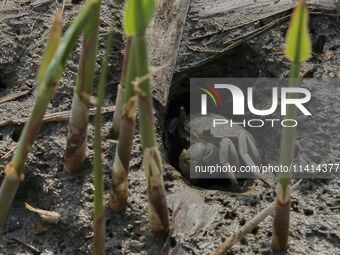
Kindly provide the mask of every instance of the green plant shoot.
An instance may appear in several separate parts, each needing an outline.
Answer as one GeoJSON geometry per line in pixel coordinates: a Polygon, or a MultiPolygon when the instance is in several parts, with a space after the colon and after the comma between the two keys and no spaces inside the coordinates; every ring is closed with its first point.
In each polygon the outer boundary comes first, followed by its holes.
{"type": "Polygon", "coordinates": [[[87,133],[89,114],[89,104],[88,99],[92,94],[97,50],[98,32],[100,20],[100,10],[101,0],[87,0],[94,3],[86,25],[83,29],[83,40],[82,51],[80,60],[77,80],[72,102],[71,117],[70,117],[67,141],[66,149],[64,155],[64,169],[71,174],[80,171],[86,157],[87,139],[87,133]]]}
{"type": "MultiPolygon", "coordinates": [[[[299,74],[300,64],[309,59],[311,52],[311,42],[308,29],[308,10],[304,1],[300,0],[292,15],[290,26],[286,38],[286,48],[285,53],[287,58],[292,62],[292,66],[289,78],[289,87],[296,87],[300,86],[299,74]]],[[[277,194],[274,219],[273,224],[272,249],[273,252],[285,252],[288,246],[289,224],[290,205],[291,179],[290,173],[281,173],[279,176],[277,186],[277,194]]],[[[296,127],[283,127],[281,138],[280,159],[280,164],[287,166],[292,163],[294,159],[295,139],[296,127]]],[[[295,106],[291,105],[288,105],[286,119],[296,119],[297,113],[295,106]]],[[[289,95],[290,98],[294,98],[296,95],[289,95]]]]}
{"type": "Polygon", "coordinates": [[[109,53],[112,47],[112,33],[110,33],[108,37],[106,48],[106,52],[102,62],[101,69],[100,79],[98,89],[95,122],[94,147],[94,159],[93,166],[94,186],[95,190],[94,197],[94,240],[93,251],[95,255],[101,255],[105,254],[105,207],[104,188],[103,167],[102,156],[101,137],[102,117],[101,108],[103,107],[105,94],[105,88],[107,80],[107,76],[109,53]]]}
{"type": "Polygon", "coordinates": [[[163,169],[162,160],[159,149],[156,142],[155,131],[155,122],[153,114],[154,110],[152,98],[152,86],[150,78],[147,45],[145,37],[145,31],[147,26],[150,21],[153,14],[155,5],[154,1],[131,1],[131,5],[126,14],[126,20],[131,21],[125,31],[136,38],[136,65],[138,78],[135,84],[135,90],[138,97],[138,107],[140,115],[139,122],[142,145],[144,153],[143,158],[143,164],[146,175],[147,183],[147,191],[149,199],[149,209],[150,217],[154,238],[164,242],[169,232],[169,219],[163,179],[163,169]]]}

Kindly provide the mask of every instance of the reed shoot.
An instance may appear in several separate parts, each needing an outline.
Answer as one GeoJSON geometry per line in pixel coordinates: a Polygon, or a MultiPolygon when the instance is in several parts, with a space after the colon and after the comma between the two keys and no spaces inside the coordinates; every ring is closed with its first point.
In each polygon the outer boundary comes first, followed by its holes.
{"type": "MultiPolygon", "coordinates": [[[[292,64],[289,80],[289,87],[296,87],[300,86],[299,74],[300,64],[305,61],[308,60],[311,54],[311,42],[308,29],[308,10],[304,1],[300,0],[292,15],[290,26],[287,33],[285,54],[292,64]]],[[[277,189],[277,196],[275,204],[275,214],[273,224],[272,249],[273,253],[286,252],[288,245],[289,225],[290,205],[291,183],[291,177],[290,173],[281,173],[278,178],[277,189]]],[[[295,139],[296,127],[283,127],[281,138],[280,159],[280,165],[289,166],[294,160],[295,139]]],[[[286,119],[296,119],[297,113],[295,106],[291,105],[288,105],[286,119]]],[[[290,95],[290,98],[294,98],[296,95],[290,95]]]]}
{"type": "Polygon", "coordinates": [[[78,75],[72,103],[71,115],[69,125],[68,135],[66,148],[64,156],[64,169],[71,174],[80,171],[86,157],[87,139],[87,132],[89,116],[89,104],[88,99],[92,92],[96,60],[97,47],[99,23],[100,23],[100,10],[101,0],[87,0],[93,3],[93,7],[88,17],[88,21],[86,25],[83,29],[83,41],[81,58],[80,59],[78,75]]]}
{"type": "Polygon", "coordinates": [[[127,32],[135,37],[136,49],[136,66],[138,79],[135,83],[135,89],[138,96],[138,108],[140,116],[139,123],[141,134],[141,141],[144,152],[143,159],[143,163],[147,181],[147,191],[149,199],[149,215],[151,222],[154,238],[164,242],[169,232],[169,218],[163,178],[163,169],[162,160],[158,146],[156,142],[155,131],[155,120],[153,114],[154,108],[152,98],[152,86],[150,78],[147,45],[145,37],[145,30],[153,14],[151,11],[154,7],[154,1],[148,1],[148,4],[143,5],[142,1],[130,1],[135,3],[135,6],[129,5],[128,12],[126,17],[131,24],[130,28],[127,28],[127,32]]]}
{"type": "Polygon", "coordinates": [[[101,110],[104,103],[105,92],[105,88],[107,80],[107,76],[109,53],[112,47],[112,33],[110,33],[108,37],[108,41],[106,47],[106,53],[102,62],[101,69],[100,79],[98,88],[95,121],[94,144],[94,157],[93,166],[94,186],[95,190],[94,197],[94,238],[93,253],[96,255],[101,255],[105,254],[105,208],[104,187],[103,168],[102,149],[101,144],[102,136],[101,138],[102,116],[101,110]]]}

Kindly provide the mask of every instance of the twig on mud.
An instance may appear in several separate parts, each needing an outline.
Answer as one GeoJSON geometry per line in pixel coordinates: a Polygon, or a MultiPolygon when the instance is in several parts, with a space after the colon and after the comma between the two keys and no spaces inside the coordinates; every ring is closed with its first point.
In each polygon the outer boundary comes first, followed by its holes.
{"type": "Polygon", "coordinates": [[[309,12],[310,15],[320,15],[329,16],[333,17],[331,16],[339,17],[340,15],[339,13],[331,13],[320,11],[316,12],[309,12]]]}
{"type": "Polygon", "coordinates": [[[1,18],[0,21],[1,23],[6,20],[11,19],[15,19],[23,17],[29,14],[28,12],[22,12],[24,13],[19,13],[15,15],[1,18]]]}
{"type": "Polygon", "coordinates": [[[17,147],[17,145],[14,146],[7,152],[0,158],[2,159],[6,159],[14,152],[17,147]]]}
{"type": "Polygon", "coordinates": [[[248,40],[269,30],[279,25],[283,22],[287,20],[291,17],[291,15],[287,15],[272,21],[266,25],[263,26],[251,32],[240,36],[224,42],[223,44],[226,45],[230,45],[230,46],[238,42],[238,41],[247,40],[248,40]]]}
{"type": "Polygon", "coordinates": [[[0,98],[0,105],[17,99],[22,97],[28,94],[32,90],[25,90],[21,91],[15,92],[2,98],[0,98]]]}
{"type": "MultiPolygon", "coordinates": [[[[46,114],[43,119],[43,122],[64,122],[69,120],[71,111],[62,111],[64,112],[59,112],[50,114],[46,114]]],[[[20,119],[11,119],[0,121],[0,127],[1,127],[13,124],[16,125],[22,124],[26,123],[29,119],[30,118],[22,118],[20,119]]],[[[115,106],[111,106],[107,107],[103,107],[102,109],[102,113],[104,114],[106,113],[110,113],[114,112],[115,108],[115,106]]],[[[90,115],[95,115],[95,110],[97,109],[93,108],[89,110],[90,115]]]]}
{"type": "Polygon", "coordinates": [[[17,8],[11,8],[9,9],[0,9],[0,13],[16,13],[20,12],[21,9],[17,8]]]}
{"type": "MultiPolygon", "coordinates": [[[[242,239],[243,235],[244,236],[251,231],[261,222],[267,217],[271,214],[273,213],[275,206],[275,202],[274,202],[264,209],[243,226],[237,233],[233,234],[226,239],[216,250],[211,253],[211,255],[222,255],[226,253],[232,246],[242,239]]],[[[301,180],[300,180],[294,184],[292,188],[292,190],[296,189],[301,182],[303,181],[301,180]]]]}
{"type": "Polygon", "coordinates": [[[32,207],[32,206],[27,203],[25,203],[25,208],[31,212],[36,213],[40,216],[42,220],[46,222],[55,224],[56,223],[60,220],[61,216],[59,213],[52,211],[44,210],[32,207]]]}
{"type": "Polygon", "coordinates": [[[228,28],[220,30],[219,30],[205,34],[196,36],[189,39],[190,40],[198,40],[202,39],[206,37],[212,36],[216,34],[222,33],[234,30],[242,27],[245,26],[257,23],[258,22],[260,22],[264,20],[275,16],[293,10],[293,7],[291,7],[274,13],[272,13],[266,16],[250,21],[243,24],[238,25],[228,28]]]}
{"type": "Polygon", "coordinates": [[[206,47],[197,47],[189,45],[188,48],[192,51],[204,53],[220,53],[220,51],[214,49],[210,49],[206,47]]]}
{"type": "Polygon", "coordinates": [[[21,4],[25,4],[30,3],[33,1],[31,0],[14,0],[16,3],[21,4]]]}
{"type": "Polygon", "coordinates": [[[33,0],[14,0],[14,2],[16,2],[18,4],[22,4],[22,5],[31,3],[33,0]]]}
{"type": "Polygon", "coordinates": [[[39,7],[43,5],[47,4],[55,0],[41,0],[39,1],[35,1],[30,4],[30,7],[34,8],[39,7]]]}
{"type": "Polygon", "coordinates": [[[40,254],[41,252],[41,251],[32,245],[29,244],[15,237],[14,237],[10,239],[18,243],[23,245],[29,249],[35,254],[40,254]]]}

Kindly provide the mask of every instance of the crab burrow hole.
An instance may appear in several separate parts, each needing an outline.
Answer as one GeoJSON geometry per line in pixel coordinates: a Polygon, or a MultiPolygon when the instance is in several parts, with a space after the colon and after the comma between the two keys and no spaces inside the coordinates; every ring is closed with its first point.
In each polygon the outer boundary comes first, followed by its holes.
{"type": "MultiPolygon", "coordinates": [[[[277,76],[271,72],[267,67],[264,60],[264,56],[260,55],[256,50],[249,45],[245,44],[232,54],[221,58],[209,64],[196,69],[192,69],[188,72],[178,73],[175,74],[170,88],[166,114],[165,119],[165,126],[163,130],[163,140],[165,147],[167,158],[170,164],[176,169],[181,172],[179,165],[179,158],[182,150],[189,148],[189,144],[180,134],[171,132],[175,128],[176,122],[174,119],[178,119],[181,106],[185,109],[186,114],[190,115],[190,97],[189,86],[191,77],[199,78],[200,77],[229,77],[233,78],[237,77],[242,78],[271,77],[277,76]]],[[[263,128],[257,129],[245,127],[246,130],[252,134],[256,141],[257,147],[262,159],[263,163],[270,161],[277,156],[279,141],[279,134],[278,130],[263,128]],[[270,145],[271,149],[270,153],[265,147],[270,145]]],[[[237,192],[238,190],[232,187],[228,179],[199,179],[201,180],[190,181],[192,185],[198,186],[202,188],[211,189],[217,189],[237,192]]],[[[252,180],[246,180],[242,179],[238,181],[243,191],[247,190],[248,184],[252,183],[252,180]]],[[[228,109],[232,109],[232,100],[231,95],[227,102],[223,102],[224,107],[228,107],[228,109]]],[[[235,118],[230,115],[225,117],[237,121],[241,121],[241,118],[235,118]]],[[[242,118],[248,120],[251,116],[248,111],[242,118]]],[[[260,100],[254,100],[255,105],[260,103],[260,100]]],[[[247,88],[240,88],[245,91],[247,88]]]]}

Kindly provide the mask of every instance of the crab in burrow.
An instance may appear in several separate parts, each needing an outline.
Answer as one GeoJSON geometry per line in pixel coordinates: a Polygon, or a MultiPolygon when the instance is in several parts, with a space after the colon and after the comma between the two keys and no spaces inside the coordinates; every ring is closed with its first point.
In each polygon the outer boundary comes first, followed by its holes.
{"type": "MultiPolygon", "coordinates": [[[[178,161],[178,165],[183,175],[190,179],[190,165],[209,165],[217,163],[222,166],[234,166],[239,169],[242,165],[249,166],[257,166],[261,164],[261,157],[257,148],[254,137],[245,129],[239,125],[235,124],[232,127],[228,125],[220,125],[212,127],[213,119],[225,119],[223,116],[215,114],[209,114],[205,116],[197,115],[192,115],[189,119],[182,106],[179,111],[179,117],[172,119],[168,125],[168,132],[178,137],[182,140],[181,144],[185,147],[181,152],[178,161]]],[[[232,185],[237,189],[239,189],[238,179],[239,175],[232,172],[225,172],[225,178],[230,179],[232,185]]],[[[268,188],[272,185],[256,173],[250,173],[255,177],[260,179],[268,188]]],[[[195,178],[202,178],[196,175],[195,178]]]]}

